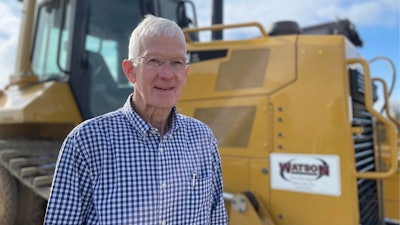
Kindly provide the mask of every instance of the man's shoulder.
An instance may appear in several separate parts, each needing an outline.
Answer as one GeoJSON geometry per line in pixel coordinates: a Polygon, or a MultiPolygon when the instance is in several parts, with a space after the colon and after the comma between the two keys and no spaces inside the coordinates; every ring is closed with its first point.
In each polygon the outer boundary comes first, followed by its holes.
{"type": "Polygon", "coordinates": [[[87,133],[87,132],[91,133],[94,131],[104,131],[108,130],[107,127],[109,128],[118,126],[119,127],[125,126],[126,124],[123,113],[122,114],[120,110],[116,110],[111,112],[85,120],[74,128],[71,132],[72,134],[83,133],[87,133]]]}

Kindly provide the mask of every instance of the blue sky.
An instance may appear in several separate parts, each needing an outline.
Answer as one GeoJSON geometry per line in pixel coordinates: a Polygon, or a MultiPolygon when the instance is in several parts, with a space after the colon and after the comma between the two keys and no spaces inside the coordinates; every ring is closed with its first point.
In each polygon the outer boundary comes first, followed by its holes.
{"type": "MultiPolygon", "coordinates": [[[[302,27],[307,26],[334,21],[336,19],[348,19],[354,23],[364,45],[359,51],[360,53],[367,61],[377,56],[384,56],[390,58],[393,62],[399,75],[400,71],[399,63],[400,59],[400,33],[399,29],[400,11],[400,0],[282,0],[278,1],[274,0],[224,0],[224,23],[228,24],[254,21],[259,22],[267,28],[273,22],[285,20],[292,20],[298,22],[302,27]]],[[[14,69],[16,45],[17,45],[22,4],[16,0],[0,0],[0,88],[3,88],[14,69]]],[[[197,10],[197,15],[200,26],[210,25],[211,11],[211,0],[193,0],[197,10]]],[[[371,72],[373,77],[382,77],[390,86],[392,79],[392,71],[390,66],[387,62],[381,61],[376,61],[371,66],[371,72]]],[[[400,108],[400,75],[397,76],[395,90],[390,100],[395,107],[400,108]]]]}

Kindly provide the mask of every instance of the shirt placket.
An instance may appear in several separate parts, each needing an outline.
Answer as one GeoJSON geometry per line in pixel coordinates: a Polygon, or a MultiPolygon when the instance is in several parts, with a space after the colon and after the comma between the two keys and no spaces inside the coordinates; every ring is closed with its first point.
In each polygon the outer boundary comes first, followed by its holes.
{"type": "Polygon", "coordinates": [[[168,155],[166,142],[167,142],[170,136],[166,135],[164,135],[161,139],[158,146],[158,150],[159,180],[160,178],[159,186],[160,184],[159,191],[160,195],[159,202],[159,219],[160,223],[158,224],[164,225],[168,224],[167,218],[168,202],[169,185],[168,175],[169,171],[167,159],[168,159],[168,155]]]}

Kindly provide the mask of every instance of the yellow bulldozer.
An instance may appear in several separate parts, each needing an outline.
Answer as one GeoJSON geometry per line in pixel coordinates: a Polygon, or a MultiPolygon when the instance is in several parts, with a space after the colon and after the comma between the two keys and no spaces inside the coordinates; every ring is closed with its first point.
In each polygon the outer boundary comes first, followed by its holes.
{"type": "MultiPolygon", "coordinates": [[[[257,22],[223,25],[222,16],[223,0],[213,0],[212,27],[197,27],[196,9],[191,1],[168,0],[43,0],[39,2],[25,0],[15,73],[11,75],[7,85],[0,93],[0,225],[42,224],[58,153],[63,140],[73,127],[85,120],[120,107],[133,89],[121,71],[120,62],[126,57],[130,33],[136,24],[148,13],[174,20],[184,29],[190,60],[190,75],[177,108],[181,113],[196,117],[210,126],[218,139],[222,163],[225,201],[229,216],[229,224],[274,225],[295,225],[333,224],[354,225],[399,224],[399,172],[398,121],[375,110],[373,106],[378,97],[368,63],[356,50],[362,43],[352,24],[346,20],[301,29],[297,23],[289,21],[276,22],[268,32],[257,22]],[[223,30],[253,28],[258,32],[254,37],[238,40],[223,40],[223,30]],[[212,32],[212,40],[200,41],[200,32],[212,32]]],[[[383,98],[388,103],[386,89],[383,98]]]]}

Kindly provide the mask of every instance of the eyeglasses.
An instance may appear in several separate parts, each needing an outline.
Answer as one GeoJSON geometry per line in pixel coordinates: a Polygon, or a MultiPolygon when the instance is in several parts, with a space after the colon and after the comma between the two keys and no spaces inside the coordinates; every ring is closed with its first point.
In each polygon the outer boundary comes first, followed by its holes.
{"type": "Polygon", "coordinates": [[[169,60],[171,66],[176,72],[180,72],[184,71],[189,63],[189,60],[186,58],[179,58],[181,57],[167,59],[160,56],[152,55],[148,55],[146,56],[136,57],[129,59],[131,60],[144,59],[144,65],[149,68],[157,70],[160,70],[163,66],[166,61],[169,60]]]}

